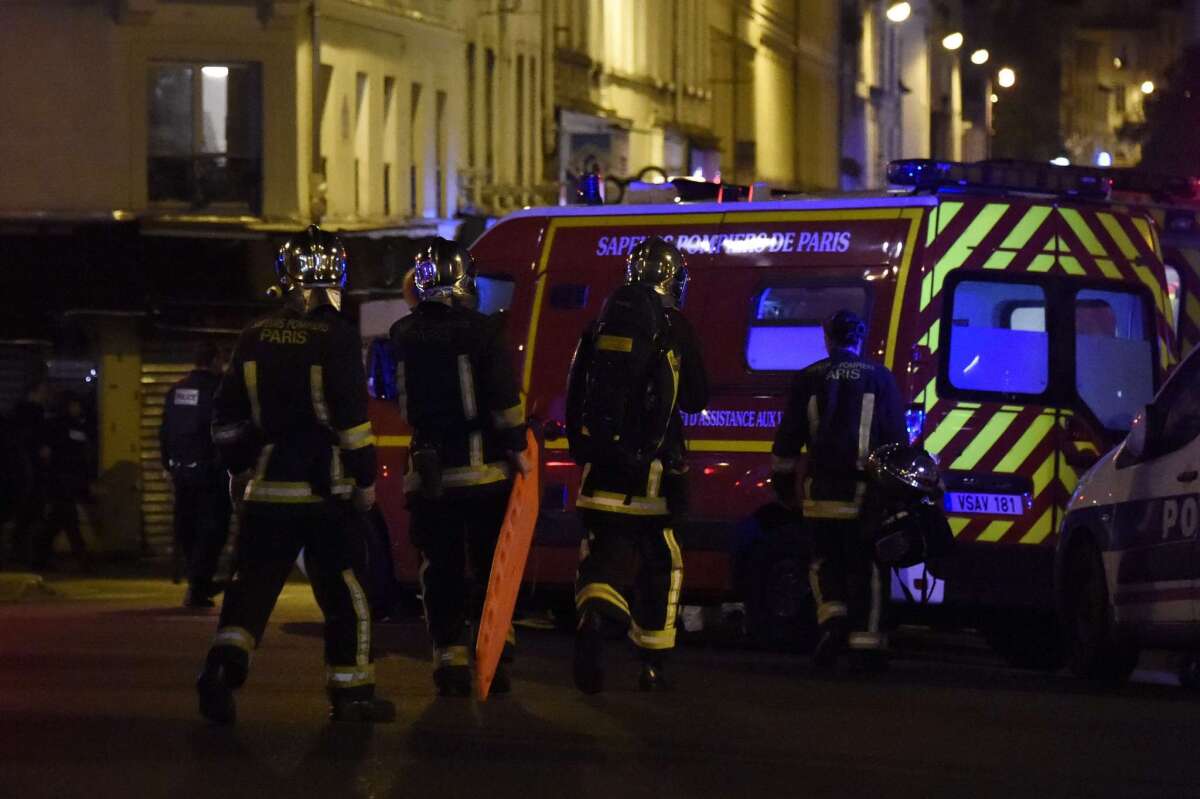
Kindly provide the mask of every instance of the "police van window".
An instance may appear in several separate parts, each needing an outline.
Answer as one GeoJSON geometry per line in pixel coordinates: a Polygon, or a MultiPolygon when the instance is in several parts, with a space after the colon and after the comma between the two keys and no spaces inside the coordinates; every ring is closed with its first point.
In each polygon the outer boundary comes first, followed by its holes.
{"type": "Polygon", "coordinates": [[[1158,402],[1160,412],[1164,414],[1160,439],[1162,447],[1156,447],[1160,455],[1182,448],[1200,436],[1200,353],[1188,359],[1176,372],[1158,402]]]}
{"type": "Polygon", "coordinates": [[[954,289],[950,336],[948,381],[956,388],[975,391],[1040,395],[1046,391],[1049,379],[1049,349],[1045,321],[1046,294],[1038,285],[1005,282],[963,281],[954,289]]]}
{"type": "Polygon", "coordinates": [[[489,315],[510,309],[515,287],[515,283],[513,279],[503,275],[479,275],[476,279],[477,288],[479,297],[478,312],[489,315]]]}
{"type": "Polygon", "coordinates": [[[1145,302],[1139,295],[1120,291],[1082,290],[1075,295],[1075,313],[1076,387],[1080,396],[1107,429],[1127,431],[1140,408],[1152,400],[1154,393],[1153,371],[1154,353],[1145,302]]]}
{"type": "Polygon", "coordinates": [[[821,322],[842,308],[850,309],[867,318],[869,297],[866,287],[859,285],[791,285],[764,288],[756,297],[746,345],[746,361],[752,371],[791,371],[800,370],[827,356],[821,322]]]}

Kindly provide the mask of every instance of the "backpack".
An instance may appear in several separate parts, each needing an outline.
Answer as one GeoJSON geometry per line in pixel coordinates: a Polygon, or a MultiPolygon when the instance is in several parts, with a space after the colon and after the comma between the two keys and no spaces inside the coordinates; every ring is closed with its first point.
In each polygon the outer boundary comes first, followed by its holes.
{"type": "Polygon", "coordinates": [[[651,462],[663,444],[675,405],[679,378],[677,358],[670,348],[669,320],[656,293],[642,286],[621,286],[606,300],[598,320],[585,332],[573,364],[568,393],[568,435],[575,460],[618,468],[632,477],[651,462]]]}

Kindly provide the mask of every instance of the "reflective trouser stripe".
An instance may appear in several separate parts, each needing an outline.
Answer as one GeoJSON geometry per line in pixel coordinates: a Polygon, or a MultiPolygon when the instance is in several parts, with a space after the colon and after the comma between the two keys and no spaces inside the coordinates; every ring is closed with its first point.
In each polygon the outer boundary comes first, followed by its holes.
{"type": "Polygon", "coordinates": [[[675,647],[676,630],[673,626],[663,630],[643,630],[635,622],[631,624],[628,636],[635,645],[643,649],[656,650],[665,650],[675,647]]]}
{"type": "Polygon", "coordinates": [[[356,643],[355,664],[361,667],[366,666],[370,663],[371,633],[371,623],[369,606],[365,594],[352,569],[347,569],[342,572],[342,577],[348,589],[356,619],[356,643]]]}
{"type": "Polygon", "coordinates": [[[248,653],[252,652],[256,645],[256,641],[253,635],[244,628],[236,626],[220,627],[213,640],[212,647],[235,647],[248,653]]]}
{"type": "Polygon", "coordinates": [[[461,399],[464,418],[468,421],[474,420],[477,415],[477,410],[472,366],[468,355],[463,354],[457,357],[461,399]]]}
{"type": "Polygon", "coordinates": [[[364,666],[345,667],[341,666],[330,666],[327,670],[327,685],[333,689],[347,689],[375,684],[375,674],[373,665],[368,664],[364,666]]]}
{"type": "Polygon", "coordinates": [[[634,497],[626,504],[626,497],[617,493],[597,490],[590,495],[581,493],[577,498],[576,507],[632,515],[657,516],[666,516],[668,511],[665,499],[660,497],[634,497]]]}
{"type": "Polygon", "coordinates": [[[853,502],[825,500],[804,500],[802,504],[804,517],[818,519],[851,520],[859,518],[860,510],[858,503],[853,502]]]}
{"type": "Polygon", "coordinates": [[[452,645],[443,648],[434,647],[433,652],[433,660],[435,668],[449,666],[469,666],[469,651],[467,647],[462,645],[452,645]]]}
{"type": "Polygon", "coordinates": [[[484,465],[483,440],[481,431],[476,430],[469,433],[469,462],[471,467],[478,468],[484,465]]]}
{"type": "Polygon", "coordinates": [[[660,489],[663,467],[661,460],[655,459],[650,463],[646,489],[646,498],[658,498],[660,489]]]}
{"type": "Polygon", "coordinates": [[[262,428],[261,409],[258,388],[257,361],[245,361],[243,365],[243,377],[251,408],[252,419],[257,427],[262,428]]]}
{"type": "Polygon", "coordinates": [[[338,431],[339,447],[344,450],[355,450],[375,443],[371,421],[367,421],[359,425],[343,430],[338,431]]]}
{"type": "Polygon", "coordinates": [[[858,442],[858,469],[863,468],[870,453],[870,442],[873,423],[875,404],[875,394],[867,393],[862,396],[862,402],[858,442]]]}
{"type": "Polygon", "coordinates": [[[517,427],[525,422],[525,416],[523,404],[519,403],[517,405],[498,411],[493,411],[491,414],[493,424],[495,428],[500,430],[517,427]]]}
{"type": "Polygon", "coordinates": [[[851,632],[848,641],[850,648],[856,650],[878,650],[886,648],[886,636],[879,633],[865,632],[851,632]]]}
{"type": "Polygon", "coordinates": [[[881,574],[877,564],[872,563],[870,584],[871,596],[871,602],[868,617],[867,633],[879,634],[883,602],[881,574]]]}
{"type": "Polygon", "coordinates": [[[323,372],[323,366],[316,364],[310,366],[310,390],[312,406],[315,417],[322,424],[328,425],[329,420],[329,413],[325,398],[325,388],[323,372]]]}
{"type": "Polygon", "coordinates": [[[671,571],[665,612],[664,629],[674,629],[683,578],[683,564],[681,552],[673,533],[673,528],[664,528],[663,535],[671,556],[671,571]]]}
{"type": "Polygon", "coordinates": [[[809,575],[810,585],[817,608],[817,624],[823,624],[834,618],[845,618],[848,614],[848,608],[845,602],[837,601],[826,601],[821,590],[820,579],[820,570],[824,563],[824,559],[813,559],[810,565],[809,575]]]}
{"type": "MultiPolygon", "coordinates": [[[[486,485],[507,480],[511,475],[511,466],[505,462],[496,462],[477,466],[451,467],[442,470],[442,485],[446,488],[450,488],[477,485],[486,485]]],[[[410,459],[409,470],[404,477],[404,491],[413,492],[420,490],[422,484],[419,474],[414,470],[410,459]]]]}
{"type": "Polygon", "coordinates": [[[630,607],[628,601],[613,586],[603,583],[589,583],[578,590],[575,596],[575,605],[580,610],[587,601],[592,600],[604,602],[615,607],[626,616],[630,616],[630,607]]]}

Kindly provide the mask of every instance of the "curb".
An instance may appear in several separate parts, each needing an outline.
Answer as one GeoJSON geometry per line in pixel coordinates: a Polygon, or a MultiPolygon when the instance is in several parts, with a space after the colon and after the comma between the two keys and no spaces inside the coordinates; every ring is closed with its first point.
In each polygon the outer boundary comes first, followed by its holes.
{"type": "Polygon", "coordinates": [[[34,573],[0,573],[0,603],[9,602],[16,602],[29,598],[42,598],[57,595],[57,591],[47,584],[42,576],[34,573]]]}

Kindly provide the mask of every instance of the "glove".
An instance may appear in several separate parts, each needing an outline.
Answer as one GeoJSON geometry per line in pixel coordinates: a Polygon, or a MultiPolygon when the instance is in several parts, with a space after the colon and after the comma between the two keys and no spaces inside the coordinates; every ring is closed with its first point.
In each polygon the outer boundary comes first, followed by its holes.
{"type": "Polygon", "coordinates": [[[794,509],[796,505],[796,473],[792,471],[774,471],[772,475],[771,484],[777,498],[782,505],[794,509]]]}
{"type": "Polygon", "coordinates": [[[243,501],[245,492],[248,485],[254,474],[253,470],[248,469],[239,473],[230,473],[229,492],[231,501],[235,504],[239,504],[243,501]]]}
{"type": "Polygon", "coordinates": [[[357,511],[365,513],[374,507],[376,501],[374,484],[365,487],[356,486],[352,495],[352,502],[354,507],[357,511]]]}
{"type": "Polygon", "coordinates": [[[523,476],[528,476],[532,470],[532,466],[529,460],[523,452],[518,452],[508,451],[508,458],[513,468],[523,476]]]}

